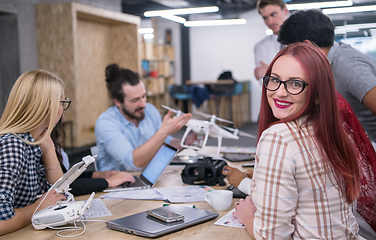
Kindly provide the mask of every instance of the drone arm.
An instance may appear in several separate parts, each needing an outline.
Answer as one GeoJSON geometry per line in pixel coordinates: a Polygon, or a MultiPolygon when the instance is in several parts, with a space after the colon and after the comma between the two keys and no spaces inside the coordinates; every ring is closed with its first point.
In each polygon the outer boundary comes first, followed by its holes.
{"type": "Polygon", "coordinates": [[[184,143],[186,138],[191,130],[191,127],[188,126],[186,129],[186,131],[185,131],[183,136],[181,140],[181,146],[184,147],[185,147],[184,143]]]}
{"type": "Polygon", "coordinates": [[[202,145],[202,149],[203,148],[205,147],[209,137],[209,131],[210,133],[209,129],[208,129],[205,134],[204,141],[202,145]]]}
{"type": "Polygon", "coordinates": [[[189,126],[187,126],[187,128],[182,138],[181,142],[181,146],[184,148],[191,148],[198,149],[192,146],[185,145],[184,143],[188,135],[192,130],[193,129],[189,126]]]}
{"type": "Polygon", "coordinates": [[[222,143],[222,137],[220,136],[218,136],[217,140],[218,138],[218,140],[217,156],[221,155],[220,154],[220,151],[222,143]]]}

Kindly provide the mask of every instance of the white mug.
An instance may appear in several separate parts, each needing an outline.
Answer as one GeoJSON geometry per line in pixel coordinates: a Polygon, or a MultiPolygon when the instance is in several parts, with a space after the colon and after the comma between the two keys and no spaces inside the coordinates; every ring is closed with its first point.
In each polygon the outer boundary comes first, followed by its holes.
{"type": "Polygon", "coordinates": [[[226,190],[213,190],[215,191],[208,192],[205,196],[205,200],[212,206],[215,211],[225,211],[229,209],[232,203],[233,193],[232,191],[226,190]]]}

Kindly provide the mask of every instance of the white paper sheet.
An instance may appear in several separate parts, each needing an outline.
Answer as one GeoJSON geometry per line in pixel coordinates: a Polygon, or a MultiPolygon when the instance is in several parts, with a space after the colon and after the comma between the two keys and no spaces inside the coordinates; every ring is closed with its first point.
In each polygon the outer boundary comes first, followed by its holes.
{"type": "Polygon", "coordinates": [[[156,188],[140,190],[120,191],[115,192],[111,192],[100,197],[104,199],[108,198],[125,199],[129,199],[152,200],[167,200],[172,203],[194,202],[201,201],[205,201],[204,197],[206,193],[213,190],[213,188],[206,186],[180,186],[178,187],[156,188]]]}
{"type": "MultiPolygon", "coordinates": [[[[89,208],[84,216],[87,218],[85,219],[95,218],[99,217],[112,216],[112,214],[104,204],[101,199],[97,198],[92,200],[92,206],[90,210],[89,208]]],[[[87,201],[86,199],[85,202],[87,201]]]]}
{"type": "Polygon", "coordinates": [[[154,190],[156,189],[154,188],[150,189],[130,190],[125,191],[121,191],[111,192],[100,197],[104,199],[106,198],[125,199],[131,199],[150,200],[165,200],[165,197],[161,195],[158,191],[154,190]]]}
{"type": "Polygon", "coordinates": [[[211,191],[214,189],[213,188],[206,186],[182,186],[178,187],[160,188],[155,188],[156,190],[172,203],[192,202],[201,201],[205,201],[204,197],[206,193],[211,191]]]}
{"type": "Polygon", "coordinates": [[[217,225],[231,227],[241,228],[245,228],[246,227],[242,224],[240,224],[238,220],[232,216],[232,213],[236,210],[234,209],[232,210],[213,224],[217,225]]]}

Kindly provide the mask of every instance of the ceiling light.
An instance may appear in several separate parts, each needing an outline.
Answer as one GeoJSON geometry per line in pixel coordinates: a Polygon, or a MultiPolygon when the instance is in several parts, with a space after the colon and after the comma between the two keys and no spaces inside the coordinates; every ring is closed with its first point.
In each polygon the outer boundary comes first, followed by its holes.
{"type": "Polygon", "coordinates": [[[326,9],[323,10],[323,13],[327,15],[332,14],[348,13],[361,12],[372,11],[376,11],[376,5],[370,5],[366,6],[360,6],[344,8],[340,8],[326,9]]]}
{"type": "Polygon", "coordinates": [[[360,30],[356,28],[347,29],[345,28],[342,29],[335,29],[335,34],[343,34],[351,32],[357,32],[360,30]]]}
{"type": "Polygon", "coordinates": [[[148,11],[144,13],[144,16],[147,17],[155,17],[167,14],[170,15],[179,15],[190,14],[201,13],[218,12],[219,10],[220,9],[216,6],[209,6],[211,7],[206,7],[190,8],[174,9],[168,10],[148,11]]]}
{"type": "Polygon", "coordinates": [[[154,32],[154,29],[152,28],[140,28],[139,30],[138,28],[138,33],[141,34],[150,34],[154,32]]]}
{"type": "Polygon", "coordinates": [[[342,1],[324,2],[314,2],[310,3],[292,4],[286,4],[288,10],[297,10],[306,9],[325,8],[330,8],[337,7],[352,6],[353,4],[353,2],[349,0],[347,1],[342,1]]]}
{"type": "Polygon", "coordinates": [[[337,27],[336,26],[335,31],[346,32],[351,32],[355,31],[355,32],[359,31],[360,28],[356,27],[357,26],[345,25],[347,26],[343,26],[337,27]]]}
{"type": "Polygon", "coordinates": [[[178,8],[185,7],[189,6],[189,3],[185,1],[181,0],[153,0],[153,1],[161,4],[171,8],[178,8]]]}
{"type": "Polygon", "coordinates": [[[342,29],[344,28],[349,29],[353,28],[354,29],[361,29],[376,28],[376,23],[366,23],[364,24],[353,24],[341,26],[338,26],[334,29],[342,29]]]}
{"type": "Polygon", "coordinates": [[[145,39],[153,39],[154,38],[154,34],[144,34],[143,37],[145,39]]]}
{"type": "Polygon", "coordinates": [[[183,24],[187,27],[208,26],[212,26],[227,25],[239,25],[247,23],[245,19],[223,19],[221,20],[212,20],[194,21],[188,21],[183,24]]]}
{"type": "Polygon", "coordinates": [[[171,15],[163,14],[165,15],[161,15],[160,17],[173,21],[184,24],[186,21],[186,19],[178,16],[172,15],[171,15]]]}
{"type": "Polygon", "coordinates": [[[367,23],[365,24],[353,24],[342,26],[337,26],[335,29],[335,34],[343,34],[347,32],[357,32],[361,29],[363,29],[376,28],[376,23],[367,23]]]}

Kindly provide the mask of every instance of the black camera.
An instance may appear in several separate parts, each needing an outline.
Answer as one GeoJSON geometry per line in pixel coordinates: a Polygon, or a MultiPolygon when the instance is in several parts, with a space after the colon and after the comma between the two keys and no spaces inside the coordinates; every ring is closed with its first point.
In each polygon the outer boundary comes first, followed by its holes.
{"type": "Polygon", "coordinates": [[[224,181],[225,176],[222,174],[223,166],[227,165],[226,161],[219,159],[214,159],[210,157],[205,157],[205,158],[195,163],[187,164],[181,174],[182,179],[183,183],[193,185],[204,185],[213,186],[217,184],[217,182],[220,186],[227,185],[224,181]]]}

